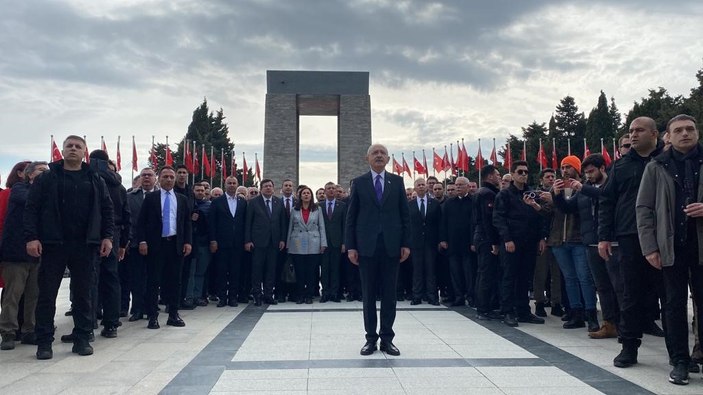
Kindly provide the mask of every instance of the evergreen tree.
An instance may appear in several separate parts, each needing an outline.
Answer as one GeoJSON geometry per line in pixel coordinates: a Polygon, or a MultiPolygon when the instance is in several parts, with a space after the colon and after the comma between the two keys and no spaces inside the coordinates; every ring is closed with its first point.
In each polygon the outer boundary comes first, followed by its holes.
{"type": "Polygon", "coordinates": [[[586,124],[586,130],[585,134],[588,146],[591,152],[599,152],[601,139],[606,143],[610,142],[614,136],[613,125],[613,121],[605,94],[602,90],[598,99],[597,106],[590,111],[586,124]]]}
{"type": "Polygon", "coordinates": [[[693,116],[698,122],[698,129],[701,130],[701,126],[703,123],[703,69],[701,69],[696,73],[696,77],[699,83],[697,87],[691,89],[691,95],[683,101],[682,112],[693,116]]]}
{"type": "Polygon", "coordinates": [[[610,105],[609,112],[611,118],[613,130],[613,136],[617,137],[619,136],[618,132],[620,131],[622,124],[622,118],[620,113],[615,103],[614,97],[611,97],[611,101],[610,105]]]}
{"type": "Polygon", "coordinates": [[[671,97],[665,88],[659,86],[658,90],[649,89],[649,97],[642,98],[641,102],[635,102],[632,109],[628,112],[625,124],[623,127],[625,129],[629,128],[630,123],[637,117],[646,116],[655,120],[657,127],[660,132],[665,130],[668,120],[678,114],[683,112],[683,100],[682,96],[671,97]]]}
{"type": "Polygon", "coordinates": [[[583,151],[583,139],[585,136],[586,122],[584,114],[579,112],[574,98],[570,96],[565,96],[556,107],[556,112],[554,116],[554,129],[550,131],[549,139],[554,138],[557,146],[557,151],[560,158],[565,157],[568,153],[568,146],[570,141],[571,147],[571,154],[580,155],[583,151]]]}

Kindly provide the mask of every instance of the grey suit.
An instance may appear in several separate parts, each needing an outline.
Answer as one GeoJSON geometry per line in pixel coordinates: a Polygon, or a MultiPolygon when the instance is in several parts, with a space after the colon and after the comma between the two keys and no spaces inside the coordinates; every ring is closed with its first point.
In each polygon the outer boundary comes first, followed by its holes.
{"type": "Polygon", "coordinates": [[[314,210],[310,211],[307,223],[303,219],[302,209],[293,209],[289,220],[288,237],[288,252],[292,258],[295,267],[297,291],[299,302],[312,303],[313,293],[317,290],[318,282],[318,272],[322,247],[327,247],[325,227],[322,212],[317,206],[313,206],[314,210]]]}

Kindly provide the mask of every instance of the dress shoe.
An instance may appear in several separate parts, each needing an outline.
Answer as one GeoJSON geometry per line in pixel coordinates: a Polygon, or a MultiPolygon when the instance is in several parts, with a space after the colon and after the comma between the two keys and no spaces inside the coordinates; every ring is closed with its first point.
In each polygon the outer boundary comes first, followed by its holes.
{"type": "MultiPolygon", "coordinates": [[[[68,335],[62,335],[60,339],[62,343],[73,343],[75,340],[74,334],[72,333],[68,335]]],[[[88,341],[90,342],[94,342],[95,338],[94,333],[91,331],[88,336],[88,341]]]]}
{"type": "Polygon", "coordinates": [[[535,302],[535,315],[539,317],[546,317],[547,315],[545,308],[545,303],[541,302],[537,302],[536,304],[535,302]]]}
{"type": "Polygon", "coordinates": [[[397,295],[397,301],[400,302],[405,300],[404,296],[402,295],[397,295]]]}
{"type": "Polygon", "coordinates": [[[275,299],[271,297],[265,297],[264,300],[265,303],[271,305],[277,305],[278,303],[279,302],[275,299]]]}
{"type": "MultiPolygon", "coordinates": [[[[274,300],[278,303],[285,303],[286,301],[286,297],[284,296],[282,296],[277,298],[274,300]]],[[[275,303],[271,303],[269,304],[273,304],[275,303]]]]}
{"type": "Polygon", "coordinates": [[[551,308],[551,315],[560,317],[564,315],[564,312],[562,306],[558,303],[554,303],[552,307],[551,308]]]}
{"type": "Polygon", "coordinates": [[[298,298],[296,302],[296,304],[304,304],[304,298],[300,297],[302,298],[298,298]]]}
{"type": "Polygon", "coordinates": [[[52,348],[50,344],[46,345],[39,345],[36,354],[36,358],[39,360],[45,360],[52,359],[53,357],[53,353],[52,348]]]}
{"type": "Polygon", "coordinates": [[[254,298],[254,302],[255,306],[262,306],[262,300],[260,296],[255,296],[254,298]]]}
{"type": "Polygon", "coordinates": [[[349,302],[353,302],[355,299],[353,295],[349,294],[348,294],[346,298],[346,301],[349,302]]]}
{"type": "Polygon", "coordinates": [[[360,355],[367,356],[373,354],[377,349],[376,343],[374,342],[366,342],[366,344],[362,347],[360,351],[360,355]]]}
{"type": "Polygon", "coordinates": [[[236,299],[229,299],[228,303],[228,306],[233,307],[238,307],[238,303],[236,299]]]}
{"type": "Polygon", "coordinates": [[[385,353],[392,356],[399,356],[400,352],[398,348],[391,342],[381,342],[380,346],[380,350],[385,353]]]}
{"type": "Polygon", "coordinates": [[[312,304],[313,302],[312,298],[308,297],[309,298],[305,298],[305,304],[312,304]]]}
{"type": "Polygon", "coordinates": [[[167,325],[177,327],[183,327],[187,324],[182,320],[178,314],[176,314],[169,317],[167,321],[167,325]]]}
{"type": "Polygon", "coordinates": [[[219,308],[227,306],[227,302],[225,298],[220,298],[220,299],[217,304],[217,305],[215,306],[219,308]]]}
{"type": "Polygon", "coordinates": [[[121,310],[119,314],[119,317],[123,318],[128,316],[128,311],[126,310],[121,310]]]}
{"type": "Polygon", "coordinates": [[[456,298],[451,304],[452,307],[460,306],[464,306],[465,304],[465,300],[462,298],[456,298]]]}
{"type": "Polygon", "coordinates": [[[511,313],[507,313],[504,318],[503,321],[505,325],[512,327],[516,327],[519,325],[517,320],[515,316],[511,313]]]}
{"type": "Polygon", "coordinates": [[[517,321],[521,323],[542,324],[546,323],[544,319],[536,316],[536,315],[530,313],[530,314],[520,317],[518,317],[517,321]]]}
{"type": "Polygon", "coordinates": [[[616,327],[613,323],[604,320],[599,331],[593,332],[589,332],[588,335],[590,338],[595,339],[616,338],[618,335],[616,327]]]}
{"type": "Polygon", "coordinates": [[[117,336],[117,329],[116,327],[108,326],[110,327],[106,327],[101,331],[100,335],[106,338],[116,338],[117,336]]]}
{"type": "Polygon", "coordinates": [[[181,304],[180,308],[184,310],[191,310],[195,309],[195,304],[194,304],[192,299],[185,299],[181,304]]]}
{"type": "Polygon", "coordinates": [[[326,296],[328,295],[322,295],[320,298],[319,303],[325,303],[330,299],[326,296]]]}
{"type": "Polygon", "coordinates": [[[652,320],[649,324],[645,324],[645,328],[643,329],[643,333],[651,335],[657,337],[664,337],[665,335],[664,331],[653,321],[652,320]]]}
{"type": "Polygon", "coordinates": [[[143,314],[141,313],[134,313],[129,317],[128,321],[131,322],[137,321],[143,319],[143,314]]]}
{"type": "Polygon", "coordinates": [[[90,346],[88,342],[79,341],[75,343],[74,344],[72,348],[72,352],[82,356],[87,356],[92,355],[94,351],[92,346],[90,346]]]}
{"type": "Polygon", "coordinates": [[[150,329],[159,329],[160,327],[157,317],[150,317],[149,320],[147,328],[150,329]]]}
{"type": "Polygon", "coordinates": [[[422,303],[421,300],[417,299],[413,299],[410,304],[413,305],[420,305],[422,303]]]}
{"type": "Polygon", "coordinates": [[[475,308],[476,306],[474,298],[470,297],[466,299],[467,305],[472,308],[475,308]]]}

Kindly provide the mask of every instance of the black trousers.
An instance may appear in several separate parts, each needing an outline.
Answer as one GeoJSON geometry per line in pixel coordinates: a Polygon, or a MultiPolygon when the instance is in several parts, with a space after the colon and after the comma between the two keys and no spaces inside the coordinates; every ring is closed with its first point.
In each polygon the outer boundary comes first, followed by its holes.
{"type": "Polygon", "coordinates": [[[236,302],[239,288],[240,266],[242,258],[242,252],[241,248],[219,248],[214,256],[217,273],[216,293],[219,298],[236,302]]]}
{"type": "Polygon", "coordinates": [[[608,262],[602,259],[598,253],[597,247],[590,246],[587,250],[587,256],[589,265],[594,281],[596,289],[600,302],[603,319],[604,320],[617,325],[619,321],[619,306],[615,290],[609,274],[607,266],[608,262]]]}
{"type": "MultiPolygon", "coordinates": [[[[687,311],[689,283],[694,300],[699,300],[703,293],[703,266],[698,264],[698,255],[697,248],[675,248],[675,258],[673,266],[667,266],[662,268],[666,297],[664,320],[666,328],[667,347],[671,358],[675,362],[690,362],[689,346],[688,315],[687,311]]],[[[703,304],[694,304],[695,308],[694,315],[698,317],[703,317],[703,304]]],[[[698,333],[703,333],[703,320],[696,318],[695,323],[698,328],[698,333]]]]}
{"type": "Polygon", "coordinates": [[[531,313],[528,294],[529,288],[529,281],[533,278],[536,261],[537,245],[537,241],[533,242],[515,243],[515,251],[509,254],[505,249],[504,242],[500,247],[500,256],[503,273],[501,284],[501,312],[506,314],[509,313],[515,313],[521,318],[531,313]]]}
{"type": "Polygon", "coordinates": [[[308,254],[304,255],[300,254],[291,254],[296,274],[296,294],[298,298],[312,298],[317,287],[317,269],[319,266],[320,258],[321,254],[308,254]]]}
{"type": "Polygon", "coordinates": [[[282,251],[278,251],[277,255],[274,278],[275,282],[275,287],[274,292],[277,299],[283,300],[286,296],[295,297],[296,288],[295,284],[290,284],[283,281],[283,270],[284,266],[288,259],[288,251],[286,247],[282,251]]]}
{"type": "Polygon", "coordinates": [[[116,327],[119,322],[119,315],[121,307],[121,300],[120,302],[121,291],[117,253],[119,240],[115,238],[115,243],[113,249],[107,257],[100,259],[98,274],[98,301],[97,306],[101,306],[103,314],[103,318],[101,324],[106,327],[116,327]]]}
{"type": "Polygon", "coordinates": [[[273,244],[266,247],[254,247],[252,254],[252,271],[251,292],[255,297],[262,296],[262,282],[263,284],[263,293],[264,297],[273,297],[273,291],[275,283],[276,269],[279,252],[278,246],[273,244]]]}
{"type": "Polygon", "coordinates": [[[193,260],[194,254],[192,253],[183,258],[183,262],[181,274],[181,284],[179,292],[179,296],[180,300],[184,300],[186,297],[188,289],[188,285],[191,273],[191,269],[193,264],[193,260]]]}
{"type": "Polygon", "coordinates": [[[130,304],[130,277],[129,256],[126,254],[122,262],[118,263],[118,271],[120,282],[120,311],[128,312],[130,304]]]}
{"type": "MultiPolygon", "coordinates": [[[[407,263],[401,266],[400,265],[398,270],[397,291],[397,299],[408,299],[412,298],[413,292],[413,262],[414,257],[411,255],[405,263],[407,263]]],[[[380,296],[380,289],[379,294],[380,296]]]]}
{"type": "Polygon", "coordinates": [[[331,298],[339,297],[340,291],[341,251],[341,247],[333,247],[329,246],[321,256],[321,274],[320,278],[322,286],[322,291],[324,295],[331,298]]]}
{"type": "Polygon", "coordinates": [[[452,287],[455,299],[459,299],[464,298],[468,299],[474,297],[475,285],[475,271],[472,267],[472,260],[468,251],[460,254],[453,254],[449,255],[449,262],[452,287]]]}
{"type": "Polygon", "coordinates": [[[477,269],[478,275],[478,281],[476,294],[477,310],[478,313],[487,314],[493,310],[494,300],[494,296],[500,283],[500,261],[498,256],[491,253],[492,246],[489,244],[483,244],[478,247],[478,265],[477,269]]]}
{"type": "Polygon", "coordinates": [[[393,328],[396,315],[396,291],[399,263],[399,256],[391,257],[387,256],[382,234],[379,234],[376,249],[372,257],[359,256],[359,269],[361,280],[363,312],[366,341],[375,342],[380,338],[382,342],[391,342],[395,335],[393,328]],[[380,329],[377,333],[378,320],[376,309],[376,291],[380,287],[381,295],[380,329]]]}
{"type": "Polygon", "coordinates": [[[146,312],[149,317],[154,317],[158,316],[158,303],[159,293],[169,310],[169,316],[177,315],[180,301],[180,291],[183,256],[177,250],[177,245],[175,237],[168,240],[163,238],[159,249],[154,249],[150,246],[150,250],[147,256],[147,289],[146,312]]]}
{"type": "MultiPolygon", "coordinates": [[[[348,258],[347,254],[343,254],[341,258],[341,264],[344,269],[346,280],[346,289],[348,294],[355,298],[361,297],[363,292],[361,282],[360,266],[355,265],[350,262],[348,258]]],[[[375,289],[372,292],[372,297],[375,297],[375,289]]]]}
{"type": "Polygon", "coordinates": [[[54,319],[56,311],[56,299],[66,266],[71,271],[70,288],[73,296],[72,300],[74,328],[72,332],[77,339],[87,342],[89,334],[93,331],[93,314],[94,308],[91,298],[91,290],[95,280],[95,263],[99,258],[98,247],[94,245],[88,245],[83,242],[71,242],[60,245],[43,244],[42,260],[38,275],[38,285],[39,291],[36,312],[36,325],[35,329],[38,345],[50,345],[54,339],[54,319]]]}
{"type": "Polygon", "coordinates": [[[252,253],[248,251],[242,251],[242,258],[240,266],[239,285],[239,300],[242,302],[248,302],[248,296],[251,292],[252,276],[252,253]]]}
{"type": "Polygon", "coordinates": [[[423,248],[411,250],[412,264],[412,294],[413,300],[420,300],[425,296],[430,303],[438,300],[436,276],[435,272],[436,258],[436,246],[427,245],[423,248]]]}
{"type": "Polygon", "coordinates": [[[146,300],[146,286],[147,272],[146,257],[140,254],[138,248],[130,248],[126,258],[126,264],[129,268],[129,292],[131,293],[132,301],[131,314],[142,314],[146,312],[146,308],[145,304],[146,300]]]}
{"type": "Polygon", "coordinates": [[[436,263],[436,273],[437,283],[441,298],[445,298],[454,299],[454,293],[451,280],[449,258],[447,254],[446,250],[442,250],[438,255],[436,263]]]}
{"type": "Polygon", "coordinates": [[[618,237],[620,253],[619,269],[623,284],[623,294],[620,306],[620,336],[625,340],[638,339],[642,338],[644,325],[652,319],[646,313],[646,302],[649,294],[654,293],[664,294],[663,279],[661,271],[654,269],[642,254],[639,240],[637,235],[618,237]]]}

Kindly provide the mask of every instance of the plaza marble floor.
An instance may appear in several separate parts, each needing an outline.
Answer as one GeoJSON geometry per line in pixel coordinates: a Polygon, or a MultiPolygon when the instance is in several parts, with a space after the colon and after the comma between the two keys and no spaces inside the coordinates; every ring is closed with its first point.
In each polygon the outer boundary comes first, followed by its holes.
{"type": "MultiPolygon", "coordinates": [[[[165,326],[166,315],[161,316],[162,330],[147,330],[146,321],[128,322],[125,318],[117,339],[96,338],[94,356],[80,357],[71,353],[71,345],[54,342],[54,359],[47,361],[34,360],[35,346],[18,345],[14,351],[0,351],[0,394],[223,394],[227,393],[278,394],[349,394],[379,392],[386,394],[600,394],[702,394],[703,388],[702,374],[692,374],[689,386],[675,386],[667,382],[669,368],[663,339],[645,336],[636,368],[620,369],[612,367],[612,358],[620,351],[616,339],[590,340],[584,329],[564,330],[558,317],[548,317],[546,325],[521,324],[519,328],[510,328],[499,322],[476,322],[474,309],[438,307],[428,305],[410,306],[408,302],[399,302],[395,330],[397,334],[394,342],[402,352],[400,357],[392,357],[378,351],[369,357],[359,356],[359,349],[364,344],[361,302],[315,304],[311,305],[282,304],[262,307],[248,306],[217,308],[213,305],[180,312],[187,325],[184,329],[165,326]]],[[[64,280],[60,293],[57,311],[57,336],[71,332],[72,320],[62,314],[68,309],[68,280],[64,280]]]]}

